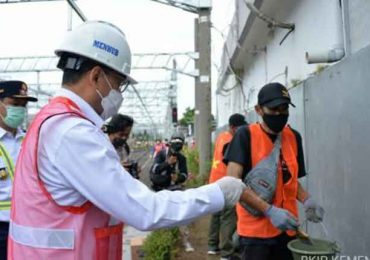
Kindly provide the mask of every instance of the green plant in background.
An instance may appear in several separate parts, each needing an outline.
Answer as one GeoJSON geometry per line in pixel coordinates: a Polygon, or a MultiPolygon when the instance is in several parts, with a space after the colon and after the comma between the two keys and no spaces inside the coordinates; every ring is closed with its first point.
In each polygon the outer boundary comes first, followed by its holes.
{"type": "Polygon", "coordinates": [[[183,150],[184,156],[186,157],[187,161],[187,165],[189,174],[191,174],[190,178],[187,180],[186,185],[187,188],[193,188],[198,187],[204,184],[204,180],[203,180],[202,176],[199,175],[199,150],[196,148],[189,148],[185,147],[183,150]]]}
{"type": "Polygon", "coordinates": [[[195,109],[195,108],[192,109],[189,107],[188,106],[183,114],[183,117],[179,120],[179,124],[183,126],[187,126],[194,123],[195,109]]]}
{"type": "Polygon", "coordinates": [[[170,229],[164,229],[153,231],[145,240],[143,247],[144,255],[144,259],[149,260],[166,260],[175,259],[174,257],[177,252],[175,245],[177,243],[179,236],[179,228],[172,228],[170,229]]]}
{"type": "MultiPolygon", "coordinates": [[[[179,228],[173,228],[171,229],[164,229],[153,231],[145,240],[143,245],[144,255],[145,260],[166,260],[175,259],[175,256],[181,246],[178,245],[179,237],[179,228]]],[[[199,176],[199,152],[197,148],[192,148],[184,147],[183,153],[187,160],[188,173],[191,173],[191,176],[186,183],[186,188],[194,188],[198,187],[202,185],[208,180],[208,176],[199,176]]],[[[211,163],[212,162],[208,162],[210,167],[211,163]]]]}

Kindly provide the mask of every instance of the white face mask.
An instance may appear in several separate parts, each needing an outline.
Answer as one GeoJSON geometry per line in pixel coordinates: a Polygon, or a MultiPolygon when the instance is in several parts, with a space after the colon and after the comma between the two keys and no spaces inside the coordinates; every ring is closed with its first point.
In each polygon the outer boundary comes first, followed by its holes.
{"type": "Polygon", "coordinates": [[[107,96],[103,97],[99,90],[97,88],[96,90],[98,94],[101,98],[102,99],[101,104],[103,108],[103,112],[100,115],[103,120],[105,120],[118,113],[118,111],[123,101],[123,98],[121,93],[117,90],[113,89],[105,73],[103,72],[104,77],[106,81],[110,88],[110,91],[107,96]]]}

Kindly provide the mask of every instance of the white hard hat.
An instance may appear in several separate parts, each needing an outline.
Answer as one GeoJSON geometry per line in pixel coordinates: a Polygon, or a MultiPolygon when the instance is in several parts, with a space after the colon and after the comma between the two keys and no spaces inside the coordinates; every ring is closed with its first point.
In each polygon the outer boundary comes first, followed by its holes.
{"type": "Polygon", "coordinates": [[[88,21],[68,32],[63,42],[59,48],[55,50],[56,55],[60,56],[64,53],[69,53],[80,56],[85,57],[102,64],[122,75],[127,77],[130,83],[134,84],[137,83],[130,75],[131,65],[131,52],[124,33],[116,26],[107,22],[99,21],[88,21]]]}

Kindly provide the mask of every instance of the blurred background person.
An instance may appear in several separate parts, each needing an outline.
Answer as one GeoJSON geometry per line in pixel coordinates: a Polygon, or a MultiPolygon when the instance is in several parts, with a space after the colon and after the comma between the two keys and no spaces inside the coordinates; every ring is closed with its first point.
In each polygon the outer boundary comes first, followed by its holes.
{"type": "MultiPolygon", "coordinates": [[[[236,230],[236,211],[234,206],[225,209],[212,215],[210,221],[208,241],[208,254],[214,255],[220,252],[221,256],[221,259],[230,259],[233,254],[236,250],[236,247],[233,243],[233,235],[236,230]]],[[[212,166],[209,179],[209,183],[213,183],[219,179],[227,175],[227,167],[223,160],[224,154],[238,127],[247,125],[245,118],[242,114],[235,113],[229,117],[229,126],[227,130],[220,133],[217,137],[214,147],[214,153],[212,166]]]]}
{"type": "MultiPolygon", "coordinates": [[[[181,133],[176,133],[172,135],[168,145],[158,152],[154,159],[154,163],[150,171],[150,179],[152,183],[152,188],[154,191],[169,190],[173,191],[178,190],[184,190],[184,182],[188,179],[187,161],[185,156],[181,153],[185,140],[185,136],[181,133]]],[[[186,252],[191,252],[195,250],[189,241],[189,237],[190,233],[187,226],[181,226],[180,231],[182,238],[182,242],[186,252]]]]}
{"type": "Polygon", "coordinates": [[[140,167],[138,166],[138,162],[129,158],[130,154],[130,147],[127,142],[131,132],[134,122],[133,118],[127,115],[119,114],[115,114],[103,127],[103,131],[108,134],[109,139],[116,150],[121,160],[121,162],[125,169],[135,178],[139,179],[139,174],[141,171],[140,167]]]}

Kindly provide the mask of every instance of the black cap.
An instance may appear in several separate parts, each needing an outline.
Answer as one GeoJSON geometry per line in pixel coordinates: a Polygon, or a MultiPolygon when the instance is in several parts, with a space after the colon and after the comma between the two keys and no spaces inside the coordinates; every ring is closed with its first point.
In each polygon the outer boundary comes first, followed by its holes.
{"type": "Polygon", "coordinates": [[[118,132],[123,130],[128,127],[132,127],[134,123],[134,122],[133,118],[127,115],[119,114],[117,114],[113,116],[112,117],[105,125],[104,123],[103,130],[104,132],[110,134],[118,132]]]}
{"type": "Polygon", "coordinates": [[[13,98],[22,99],[33,102],[36,102],[38,99],[34,97],[28,96],[27,93],[28,89],[27,84],[21,81],[11,80],[13,81],[0,81],[0,98],[4,98],[9,97],[13,98]]]}
{"type": "Polygon", "coordinates": [[[271,83],[264,85],[261,89],[258,94],[258,105],[266,106],[267,107],[271,108],[276,107],[283,104],[289,104],[295,107],[295,106],[291,101],[291,99],[288,91],[286,87],[279,83],[271,83]]]}
{"type": "Polygon", "coordinates": [[[232,126],[238,127],[239,126],[246,125],[247,123],[244,116],[242,114],[236,113],[232,115],[229,118],[229,125],[232,126]]]}

